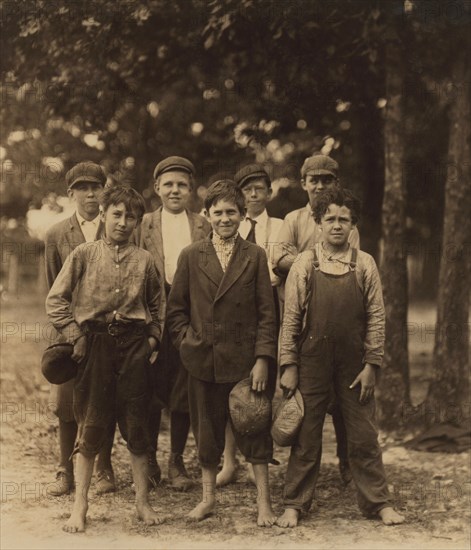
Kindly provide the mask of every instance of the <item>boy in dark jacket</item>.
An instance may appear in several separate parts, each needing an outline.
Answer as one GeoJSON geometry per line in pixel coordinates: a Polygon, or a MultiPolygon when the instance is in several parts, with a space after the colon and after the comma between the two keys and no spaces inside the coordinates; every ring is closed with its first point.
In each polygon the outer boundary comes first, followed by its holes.
{"type": "MultiPolygon", "coordinates": [[[[211,185],[205,200],[207,215],[213,231],[209,237],[185,248],[180,256],[167,307],[167,326],[183,363],[189,374],[189,400],[191,421],[198,449],[198,456],[202,469],[203,499],[189,514],[190,519],[201,520],[214,511],[217,469],[224,449],[226,423],[229,419],[228,404],[229,394],[237,382],[250,377],[253,391],[266,391],[269,380],[269,370],[275,367],[276,351],[274,303],[266,257],[263,249],[242,239],[238,233],[239,225],[245,214],[244,195],[232,180],[221,180],[211,185]]],[[[268,429],[255,436],[242,436],[235,431],[236,443],[248,462],[253,464],[258,492],[258,526],[271,526],[275,520],[270,498],[268,480],[268,464],[272,459],[272,441],[268,429]]]]}

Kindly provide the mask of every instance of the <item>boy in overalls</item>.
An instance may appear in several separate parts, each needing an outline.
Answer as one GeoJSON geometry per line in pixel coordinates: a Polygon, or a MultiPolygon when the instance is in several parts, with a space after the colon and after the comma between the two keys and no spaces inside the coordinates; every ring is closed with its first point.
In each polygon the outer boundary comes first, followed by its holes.
{"type": "Polygon", "coordinates": [[[346,424],[349,458],[360,509],[365,516],[379,516],[387,526],[405,521],[392,507],[378,442],[375,415],[374,388],[377,370],[381,367],[383,357],[385,317],[380,278],[375,262],[371,256],[350,246],[347,239],[358,221],[360,203],[350,191],[334,187],[319,196],[314,209],[314,216],[322,231],[322,240],[311,249],[301,254],[290,270],[286,284],[285,307],[282,330],[280,359],[281,373],[280,385],[289,397],[298,387],[304,399],[305,415],[296,443],[292,448],[285,481],[284,496],[285,513],[276,521],[280,527],[296,527],[300,512],[308,512],[312,502],[321,459],[323,424],[333,386],[346,424]]]}

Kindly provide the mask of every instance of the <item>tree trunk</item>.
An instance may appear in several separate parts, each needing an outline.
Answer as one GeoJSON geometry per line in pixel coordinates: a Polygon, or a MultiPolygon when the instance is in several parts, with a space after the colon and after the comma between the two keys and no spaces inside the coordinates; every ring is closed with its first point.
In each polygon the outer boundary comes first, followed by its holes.
{"type": "Polygon", "coordinates": [[[471,114],[469,87],[471,80],[471,64],[466,52],[463,48],[457,55],[453,67],[452,79],[453,87],[456,92],[450,107],[450,134],[449,139],[447,177],[445,188],[445,203],[443,236],[440,265],[437,320],[433,364],[433,376],[425,403],[422,409],[426,426],[442,422],[449,422],[454,424],[469,423],[469,386],[470,382],[469,359],[469,324],[468,320],[471,279],[471,146],[470,142],[471,114]]]}
{"type": "Polygon", "coordinates": [[[386,93],[387,105],[385,111],[384,134],[385,160],[385,182],[382,212],[382,252],[380,265],[386,312],[386,336],[384,362],[385,369],[382,373],[379,388],[380,392],[379,405],[379,421],[381,426],[387,429],[399,427],[403,420],[402,408],[409,403],[409,381],[407,323],[408,288],[406,258],[404,253],[405,229],[406,182],[403,176],[404,150],[404,140],[402,128],[402,119],[403,65],[401,43],[393,36],[386,41],[386,93]]]}

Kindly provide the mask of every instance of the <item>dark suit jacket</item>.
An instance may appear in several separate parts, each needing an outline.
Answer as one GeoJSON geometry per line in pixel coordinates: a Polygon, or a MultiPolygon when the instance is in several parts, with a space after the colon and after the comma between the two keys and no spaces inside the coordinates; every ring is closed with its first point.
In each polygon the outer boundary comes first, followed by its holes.
{"type": "MultiPolygon", "coordinates": [[[[136,232],[136,244],[148,251],[152,254],[156,268],[162,284],[162,290],[161,322],[163,327],[166,307],[166,294],[163,290],[163,286],[165,283],[164,253],[162,235],[162,206],[155,211],[144,215],[143,219],[136,232]]],[[[205,238],[211,230],[211,226],[207,220],[198,214],[188,211],[186,211],[188,217],[192,242],[195,242],[205,238]]]]}
{"type": "Polygon", "coordinates": [[[274,360],[269,362],[274,367],[276,358],[276,336],[274,303],[265,251],[256,245],[245,241],[239,235],[225,274],[222,269],[210,237],[186,247],[181,253],[167,305],[167,326],[175,345],[179,351],[182,362],[191,375],[201,380],[222,383],[237,382],[247,377],[258,356],[266,356],[274,360]]]}
{"type": "MultiPolygon", "coordinates": [[[[46,277],[49,290],[60,271],[68,255],[80,244],[85,242],[85,238],[80,227],[75,212],[71,217],[59,222],[53,226],[47,231],[45,239],[45,249],[46,277]]],[[[96,239],[101,238],[104,228],[101,222],[97,231],[96,239]]]]}

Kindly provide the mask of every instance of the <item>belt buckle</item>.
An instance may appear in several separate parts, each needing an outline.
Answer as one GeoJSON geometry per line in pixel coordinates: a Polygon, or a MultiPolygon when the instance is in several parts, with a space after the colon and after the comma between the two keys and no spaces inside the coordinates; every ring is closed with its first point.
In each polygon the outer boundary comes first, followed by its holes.
{"type": "Polygon", "coordinates": [[[119,327],[117,323],[110,323],[107,328],[108,334],[114,337],[118,336],[119,332],[119,327]]]}

